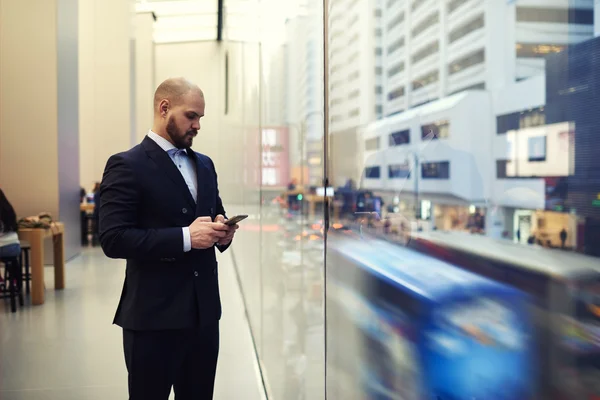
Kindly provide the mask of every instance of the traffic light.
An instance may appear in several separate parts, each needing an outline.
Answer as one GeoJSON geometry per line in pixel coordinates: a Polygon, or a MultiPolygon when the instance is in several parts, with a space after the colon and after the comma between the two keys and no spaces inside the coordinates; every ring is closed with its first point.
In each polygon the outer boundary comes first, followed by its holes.
{"type": "Polygon", "coordinates": [[[297,196],[297,200],[301,201],[303,199],[303,195],[302,194],[298,194],[297,196]]]}

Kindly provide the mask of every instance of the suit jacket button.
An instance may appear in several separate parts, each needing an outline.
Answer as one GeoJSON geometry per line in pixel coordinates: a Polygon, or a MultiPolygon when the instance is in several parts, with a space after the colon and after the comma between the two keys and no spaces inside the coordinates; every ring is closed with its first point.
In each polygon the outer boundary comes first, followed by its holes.
{"type": "Polygon", "coordinates": [[[194,271],[194,272],[195,277],[199,277],[197,276],[199,275],[197,271],[194,271]]]}
{"type": "Polygon", "coordinates": [[[188,212],[187,208],[183,208],[182,211],[183,214],[186,214],[188,212]]]}

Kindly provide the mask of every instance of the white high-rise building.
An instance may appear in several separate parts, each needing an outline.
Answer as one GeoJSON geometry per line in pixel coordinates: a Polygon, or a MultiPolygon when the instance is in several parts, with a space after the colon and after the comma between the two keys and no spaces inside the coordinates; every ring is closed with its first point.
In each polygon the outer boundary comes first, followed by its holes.
{"type": "Polygon", "coordinates": [[[358,133],[361,127],[376,119],[383,117],[383,65],[382,54],[383,32],[382,0],[334,0],[330,2],[328,47],[329,65],[329,136],[332,157],[330,162],[333,184],[340,185],[350,178],[357,180],[360,172],[353,156],[359,154],[358,133]]]}
{"type": "Polygon", "coordinates": [[[487,89],[493,91],[515,82],[544,72],[545,62],[543,57],[549,53],[561,51],[569,44],[576,43],[591,38],[594,30],[594,0],[529,0],[507,1],[469,0],[385,0],[383,28],[384,32],[385,98],[384,115],[391,115],[427,102],[467,89],[487,89]]]}
{"type": "Polygon", "coordinates": [[[285,73],[287,81],[285,86],[286,96],[285,106],[286,110],[286,121],[290,131],[290,148],[295,156],[291,160],[291,165],[308,171],[308,182],[300,182],[306,185],[321,185],[323,173],[323,104],[324,99],[323,82],[323,40],[322,13],[315,11],[320,9],[316,3],[314,7],[306,7],[306,12],[302,15],[288,20],[286,26],[286,41],[285,52],[286,56],[285,73]]]}

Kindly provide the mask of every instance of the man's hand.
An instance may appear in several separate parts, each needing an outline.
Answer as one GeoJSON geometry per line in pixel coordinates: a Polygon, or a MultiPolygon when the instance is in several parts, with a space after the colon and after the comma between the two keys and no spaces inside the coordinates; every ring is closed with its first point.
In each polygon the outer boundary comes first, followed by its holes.
{"type": "MultiPolygon", "coordinates": [[[[230,244],[233,238],[235,233],[239,226],[236,224],[237,225],[229,226],[225,225],[227,229],[226,234],[223,238],[221,238],[218,242],[219,245],[226,245],[230,244]]],[[[215,222],[224,224],[225,220],[224,216],[222,215],[217,215],[216,219],[215,217],[215,222]]]]}
{"type": "Polygon", "coordinates": [[[212,222],[210,217],[199,217],[189,227],[191,239],[191,244],[193,249],[206,249],[211,247],[227,236],[228,232],[228,228],[223,222],[212,222]]]}

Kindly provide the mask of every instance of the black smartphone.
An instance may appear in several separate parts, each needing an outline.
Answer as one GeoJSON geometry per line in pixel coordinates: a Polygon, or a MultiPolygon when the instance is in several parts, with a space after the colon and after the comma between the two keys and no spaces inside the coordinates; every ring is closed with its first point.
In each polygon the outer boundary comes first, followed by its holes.
{"type": "Polygon", "coordinates": [[[241,221],[247,218],[249,216],[247,215],[237,215],[225,221],[225,225],[231,226],[236,224],[241,221]]]}

